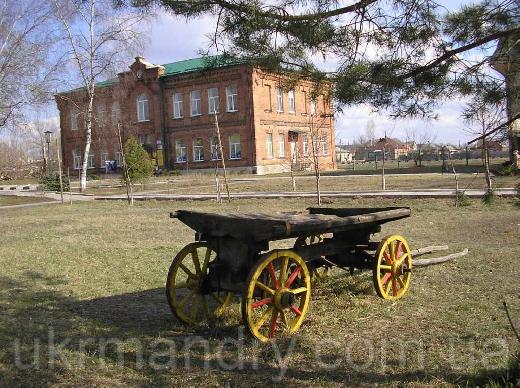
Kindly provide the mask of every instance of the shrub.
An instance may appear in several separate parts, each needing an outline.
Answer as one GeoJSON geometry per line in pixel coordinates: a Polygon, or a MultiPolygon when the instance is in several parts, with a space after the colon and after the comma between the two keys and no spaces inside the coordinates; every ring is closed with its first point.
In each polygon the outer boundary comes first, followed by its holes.
{"type": "MultiPolygon", "coordinates": [[[[60,189],[59,173],[53,173],[55,174],[50,174],[41,178],[39,182],[43,186],[45,190],[50,191],[59,191],[60,189]]],[[[69,188],[69,181],[67,176],[62,176],[63,190],[68,192],[69,188]]]]}
{"type": "Polygon", "coordinates": [[[469,198],[465,193],[465,192],[460,190],[456,192],[456,205],[459,206],[469,206],[470,204],[469,198]]]}
{"type": "Polygon", "coordinates": [[[97,175],[92,173],[87,173],[87,180],[98,180],[102,179],[97,175]]]}
{"type": "Polygon", "coordinates": [[[154,173],[154,165],[148,153],[138,142],[135,138],[129,138],[125,144],[125,160],[127,165],[129,177],[132,183],[145,181],[154,173]]]}
{"type": "Polygon", "coordinates": [[[490,205],[494,204],[496,197],[495,191],[492,188],[491,190],[487,190],[482,199],[483,203],[486,205],[490,205]]]}
{"type": "Polygon", "coordinates": [[[500,176],[511,176],[519,174],[520,172],[510,161],[506,161],[508,162],[505,162],[499,167],[493,170],[493,174],[500,176]]]}

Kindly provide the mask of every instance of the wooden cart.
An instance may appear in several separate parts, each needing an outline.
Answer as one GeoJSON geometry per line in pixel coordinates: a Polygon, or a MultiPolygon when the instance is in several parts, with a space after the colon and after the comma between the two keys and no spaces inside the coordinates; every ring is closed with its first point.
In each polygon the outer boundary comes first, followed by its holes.
{"type": "Polygon", "coordinates": [[[234,295],[241,295],[243,321],[253,336],[262,341],[266,341],[285,332],[291,334],[297,331],[301,325],[308,309],[313,284],[324,276],[332,266],[348,269],[353,273],[355,269],[372,269],[375,289],[380,297],[390,300],[398,300],[407,292],[410,282],[412,259],[409,246],[404,238],[398,235],[390,235],[377,242],[370,241],[371,235],[381,231],[381,224],[410,216],[410,208],[309,208],[309,213],[243,214],[218,214],[179,210],[170,214],[195,230],[195,242],[187,245],[174,258],[169,271],[166,288],[167,298],[172,311],[179,320],[190,325],[221,318],[234,295]],[[269,249],[270,241],[296,238],[295,246],[285,249],[269,249]]]}

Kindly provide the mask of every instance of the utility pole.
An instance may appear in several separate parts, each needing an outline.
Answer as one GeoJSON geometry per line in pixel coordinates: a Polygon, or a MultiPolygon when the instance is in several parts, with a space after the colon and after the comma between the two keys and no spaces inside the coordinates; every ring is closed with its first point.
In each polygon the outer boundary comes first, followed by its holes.
{"type": "Polygon", "coordinates": [[[382,144],[382,189],[383,191],[386,190],[386,186],[385,167],[385,154],[387,139],[386,130],[384,138],[382,138],[378,141],[382,144]]]}

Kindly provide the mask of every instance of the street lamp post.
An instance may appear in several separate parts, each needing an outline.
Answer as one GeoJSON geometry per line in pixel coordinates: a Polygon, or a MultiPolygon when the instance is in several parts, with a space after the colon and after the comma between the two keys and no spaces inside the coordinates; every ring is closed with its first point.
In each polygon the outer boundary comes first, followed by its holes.
{"type": "Polygon", "coordinates": [[[48,173],[50,170],[49,166],[50,154],[50,145],[52,134],[53,132],[48,130],[44,132],[45,137],[45,141],[47,145],[47,153],[46,157],[44,157],[45,161],[46,171],[44,172],[48,173]]]}

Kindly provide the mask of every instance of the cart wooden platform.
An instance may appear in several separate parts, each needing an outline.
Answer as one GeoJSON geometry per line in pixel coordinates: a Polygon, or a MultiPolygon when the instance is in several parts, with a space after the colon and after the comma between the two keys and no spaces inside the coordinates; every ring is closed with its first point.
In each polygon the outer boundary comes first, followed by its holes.
{"type": "Polygon", "coordinates": [[[302,324],[310,302],[312,286],[328,273],[332,265],[347,269],[353,273],[355,269],[372,269],[374,284],[377,294],[384,299],[396,300],[402,297],[409,288],[412,265],[410,249],[405,239],[398,235],[387,236],[380,241],[371,241],[371,236],[381,230],[381,224],[410,216],[410,209],[403,207],[381,208],[309,208],[307,213],[247,214],[219,214],[180,210],[170,214],[196,231],[195,242],[187,245],[174,258],[169,271],[166,288],[167,297],[173,314],[184,323],[197,324],[206,321],[210,322],[223,316],[234,295],[241,296],[243,321],[253,336],[262,341],[266,341],[285,332],[291,334],[297,331],[302,324]],[[269,249],[270,241],[296,238],[294,245],[286,249],[269,249]]]}

